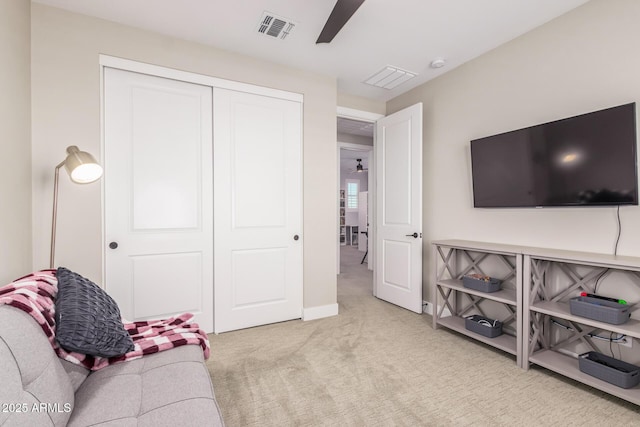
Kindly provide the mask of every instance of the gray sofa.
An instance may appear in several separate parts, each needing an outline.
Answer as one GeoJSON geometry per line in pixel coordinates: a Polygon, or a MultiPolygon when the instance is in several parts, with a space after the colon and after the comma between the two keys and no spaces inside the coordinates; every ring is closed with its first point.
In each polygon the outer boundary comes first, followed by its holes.
{"type": "Polygon", "coordinates": [[[58,358],[39,325],[29,314],[10,306],[0,305],[0,426],[110,426],[223,426],[223,421],[215,397],[210,377],[199,346],[187,345],[147,356],[140,359],[112,365],[92,373],[82,367],[58,358]]]}

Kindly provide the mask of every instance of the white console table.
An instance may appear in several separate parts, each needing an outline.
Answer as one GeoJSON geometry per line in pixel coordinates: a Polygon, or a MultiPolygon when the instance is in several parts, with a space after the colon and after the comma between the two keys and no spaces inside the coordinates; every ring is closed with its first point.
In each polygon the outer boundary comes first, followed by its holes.
{"type": "Polygon", "coordinates": [[[518,366],[522,366],[522,272],[522,257],[517,246],[457,240],[434,241],[436,274],[432,294],[434,301],[433,327],[443,326],[514,355],[518,366]],[[493,338],[484,337],[465,328],[465,315],[479,314],[488,318],[487,309],[501,314],[500,320],[503,324],[503,335],[493,338]],[[463,287],[462,276],[472,273],[477,273],[502,279],[503,285],[501,291],[486,293],[463,287]],[[444,313],[446,308],[450,313],[444,313]]]}
{"type": "MultiPolygon", "coordinates": [[[[606,273],[615,273],[619,280],[624,279],[628,284],[625,289],[616,290],[606,289],[608,293],[628,302],[633,313],[640,309],[640,258],[580,252],[534,248],[527,248],[524,256],[523,283],[524,324],[529,326],[529,338],[523,342],[524,366],[526,370],[531,362],[590,386],[634,403],[640,406],[640,386],[628,389],[621,388],[579,371],[577,357],[565,351],[565,347],[578,341],[590,351],[599,351],[592,335],[611,337],[615,335],[624,336],[637,346],[640,338],[640,320],[633,318],[620,326],[572,315],[569,306],[569,299],[582,292],[595,293],[596,282],[606,273]],[[570,330],[560,327],[558,321],[569,326],[570,330]]],[[[640,366],[640,348],[633,347],[625,352],[625,357],[634,359],[626,361],[640,366]]],[[[601,281],[599,290],[604,286],[601,281]]]]}
{"type": "Polygon", "coordinates": [[[583,252],[459,240],[433,241],[435,260],[435,280],[432,287],[434,301],[433,328],[445,327],[515,355],[518,366],[527,370],[530,364],[535,364],[636,404],[640,406],[640,386],[628,389],[621,388],[579,371],[577,355],[566,349],[577,343],[591,351],[599,351],[594,336],[623,336],[637,346],[625,350],[623,360],[640,366],[640,315],[640,258],[583,252]],[[582,292],[595,293],[598,283],[605,278],[609,274],[627,282],[627,286],[597,292],[626,300],[632,308],[632,319],[621,325],[614,325],[589,319],[571,314],[568,301],[582,292]],[[502,308],[502,320],[507,327],[501,337],[489,338],[466,330],[463,317],[470,314],[484,314],[487,309],[495,313],[502,308]],[[461,278],[467,273],[480,273],[503,279],[503,290],[493,293],[483,293],[463,287],[461,278]]]}

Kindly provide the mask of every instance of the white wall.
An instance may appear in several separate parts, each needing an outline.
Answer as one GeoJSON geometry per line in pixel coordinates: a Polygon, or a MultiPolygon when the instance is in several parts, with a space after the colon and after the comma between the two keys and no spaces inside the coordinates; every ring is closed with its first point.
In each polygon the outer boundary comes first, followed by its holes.
{"type": "Polygon", "coordinates": [[[355,144],[371,146],[373,145],[373,139],[365,136],[348,134],[344,133],[338,132],[337,137],[338,142],[341,142],[355,144]]]}
{"type": "MultiPolygon", "coordinates": [[[[32,11],[33,171],[34,241],[34,266],[47,265],[52,176],[54,166],[63,159],[66,146],[73,144],[100,157],[100,88],[98,54],[105,54],[187,71],[300,93],[304,94],[304,164],[303,169],[304,189],[304,308],[335,304],[337,298],[335,261],[336,257],[335,233],[337,172],[335,145],[336,133],[336,82],[333,78],[278,65],[217,49],[41,5],[33,4],[32,11]]],[[[72,184],[62,171],[61,178],[57,257],[57,263],[76,270],[99,283],[102,275],[101,196],[100,183],[81,186],[72,184]]]]}
{"type": "Polygon", "coordinates": [[[1,0],[0,5],[0,91],[0,158],[2,162],[0,169],[0,286],[31,272],[32,263],[31,226],[31,131],[30,108],[31,104],[30,87],[30,1],[18,0],[1,0]]]}
{"type": "MultiPolygon", "coordinates": [[[[484,209],[474,209],[472,205],[469,141],[473,139],[626,103],[640,100],[640,56],[637,52],[640,38],[640,2],[636,0],[592,1],[575,10],[387,103],[388,114],[420,101],[424,103],[424,283],[427,296],[433,273],[430,240],[454,238],[607,253],[613,253],[616,234],[615,208],[484,209]]],[[[621,212],[623,231],[618,250],[623,255],[640,256],[640,207],[622,207],[621,212]]]]}

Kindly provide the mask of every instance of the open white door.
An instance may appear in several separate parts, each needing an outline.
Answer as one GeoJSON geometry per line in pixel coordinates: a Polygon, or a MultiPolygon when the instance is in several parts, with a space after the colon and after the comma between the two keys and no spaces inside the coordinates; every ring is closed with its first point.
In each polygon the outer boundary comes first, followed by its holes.
{"type": "Polygon", "coordinates": [[[377,197],[376,220],[377,224],[375,282],[377,297],[417,313],[422,313],[422,102],[412,106],[377,121],[376,157],[377,197]]]}

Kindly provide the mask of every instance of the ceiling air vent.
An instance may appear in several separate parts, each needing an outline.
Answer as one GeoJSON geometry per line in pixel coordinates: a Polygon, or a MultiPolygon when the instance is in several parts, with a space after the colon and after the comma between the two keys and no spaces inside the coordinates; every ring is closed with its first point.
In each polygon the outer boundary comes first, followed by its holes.
{"type": "Polygon", "coordinates": [[[417,74],[391,66],[387,66],[366,80],[364,83],[386,89],[392,89],[416,76],[417,74]]]}
{"type": "Polygon", "coordinates": [[[259,34],[269,37],[281,39],[285,39],[291,32],[294,28],[296,24],[290,20],[265,11],[263,14],[258,30],[259,34]]]}

